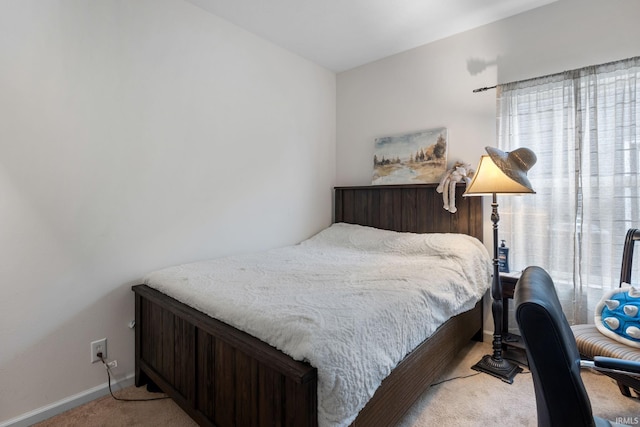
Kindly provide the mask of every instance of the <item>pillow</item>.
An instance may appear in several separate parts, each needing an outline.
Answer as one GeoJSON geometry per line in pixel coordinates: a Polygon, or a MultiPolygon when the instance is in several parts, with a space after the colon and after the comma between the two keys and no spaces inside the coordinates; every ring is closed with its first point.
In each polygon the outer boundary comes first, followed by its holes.
{"type": "Polygon", "coordinates": [[[401,232],[379,229],[371,227],[345,223],[335,223],[299,244],[303,246],[328,246],[361,251],[393,254],[405,256],[439,256],[443,257],[454,256],[470,259],[478,256],[478,250],[488,257],[485,246],[477,239],[468,235],[455,233],[423,233],[401,232]]]}
{"type": "Polygon", "coordinates": [[[596,307],[595,312],[595,324],[598,330],[606,336],[622,343],[633,347],[640,348],[640,289],[625,283],[624,282],[620,288],[612,290],[604,295],[596,307]]]}

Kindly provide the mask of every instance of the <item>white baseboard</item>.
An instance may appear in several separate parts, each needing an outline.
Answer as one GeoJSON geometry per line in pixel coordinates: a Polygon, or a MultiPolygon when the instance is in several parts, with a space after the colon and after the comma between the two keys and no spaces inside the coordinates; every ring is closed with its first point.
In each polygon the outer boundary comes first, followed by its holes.
{"type": "MultiPolygon", "coordinates": [[[[71,396],[49,405],[47,405],[14,418],[4,421],[0,421],[0,427],[27,427],[84,404],[109,394],[109,390],[108,383],[105,383],[71,396]]],[[[134,374],[131,374],[116,382],[112,382],[112,389],[116,388],[118,389],[130,386],[134,384],[134,374]]]]}

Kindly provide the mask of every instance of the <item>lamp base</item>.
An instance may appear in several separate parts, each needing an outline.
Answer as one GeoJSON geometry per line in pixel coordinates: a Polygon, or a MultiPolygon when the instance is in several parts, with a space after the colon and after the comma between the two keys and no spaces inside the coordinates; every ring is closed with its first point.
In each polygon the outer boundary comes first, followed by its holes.
{"type": "Polygon", "coordinates": [[[515,375],[523,371],[521,367],[504,359],[496,359],[489,355],[485,355],[481,360],[472,367],[473,370],[486,373],[498,378],[512,385],[515,375]]]}

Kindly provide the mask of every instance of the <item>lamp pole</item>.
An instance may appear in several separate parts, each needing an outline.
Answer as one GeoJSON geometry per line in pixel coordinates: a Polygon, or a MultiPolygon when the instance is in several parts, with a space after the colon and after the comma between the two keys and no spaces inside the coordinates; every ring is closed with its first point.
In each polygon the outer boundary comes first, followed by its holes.
{"type": "Polygon", "coordinates": [[[502,359],[502,325],[501,320],[503,317],[502,287],[499,274],[498,243],[498,225],[499,219],[497,197],[497,193],[492,193],[492,211],[491,218],[493,225],[493,269],[492,294],[492,312],[494,320],[493,359],[502,359]]]}
{"type": "Polygon", "coordinates": [[[514,376],[523,370],[518,365],[502,358],[502,327],[503,309],[502,288],[499,273],[498,246],[498,226],[499,220],[497,194],[518,194],[535,193],[527,177],[527,172],[536,162],[536,156],[530,149],[522,147],[510,152],[504,152],[494,147],[485,147],[488,154],[481,157],[479,166],[465,192],[464,196],[473,196],[492,195],[492,211],[491,218],[493,225],[493,277],[491,289],[492,305],[492,311],[494,323],[493,346],[493,354],[484,356],[472,369],[490,374],[508,383],[512,383],[514,376]]]}

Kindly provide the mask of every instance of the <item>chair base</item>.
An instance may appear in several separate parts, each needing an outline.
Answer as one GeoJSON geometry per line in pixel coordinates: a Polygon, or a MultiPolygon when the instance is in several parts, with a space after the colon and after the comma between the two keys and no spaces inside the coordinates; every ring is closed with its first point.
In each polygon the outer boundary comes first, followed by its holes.
{"type": "Polygon", "coordinates": [[[615,380],[620,391],[623,396],[634,398],[631,392],[631,389],[636,394],[636,398],[640,398],[640,380],[639,378],[622,374],[603,372],[599,372],[606,375],[615,380]]]}
{"type": "Polygon", "coordinates": [[[504,359],[496,359],[491,355],[485,355],[480,361],[471,367],[474,370],[489,374],[507,383],[512,384],[515,376],[523,370],[521,367],[504,359]]]}

